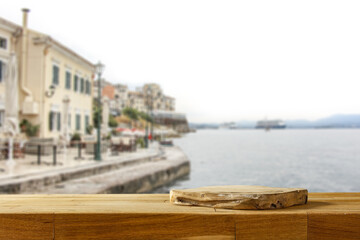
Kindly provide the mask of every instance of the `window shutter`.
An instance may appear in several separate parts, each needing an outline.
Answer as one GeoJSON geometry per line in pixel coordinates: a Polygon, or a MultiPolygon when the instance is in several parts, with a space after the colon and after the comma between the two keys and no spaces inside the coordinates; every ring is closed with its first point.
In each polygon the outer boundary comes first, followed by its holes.
{"type": "Polygon", "coordinates": [[[89,85],[88,83],[89,87],[89,89],[88,94],[91,95],[91,83],[92,82],[88,81],[89,85]]]}
{"type": "Polygon", "coordinates": [[[84,85],[84,78],[81,78],[81,93],[84,93],[85,92],[84,85]]]}
{"type": "Polygon", "coordinates": [[[52,131],[53,129],[53,121],[52,123],[53,112],[50,111],[49,114],[49,130],[52,131]]]}
{"type": "Polygon", "coordinates": [[[3,74],[3,64],[1,60],[0,61],[0,82],[2,82],[3,74]]]}
{"type": "Polygon", "coordinates": [[[86,114],[85,119],[85,133],[86,133],[88,125],[89,125],[89,118],[86,114]]]}
{"type": "Polygon", "coordinates": [[[88,80],[86,80],[85,83],[85,93],[88,94],[88,80]]]}
{"type": "Polygon", "coordinates": [[[58,86],[59,82],[59,69],[60,68],[56,67],[56,83],[58,86]]]}
{"type": "Polygon", "coordinates": [[[76,130],[80,130],[81,128],[81,117],[78,113],[76,116],[76,130]]]}
{"type": "Polygon", "coordinates": [[[61,114],[59,113],[57,113],[57,130],[60,131],[61,129],[61,114]]]}
{"type": "Polygon", "coordinates": [[[76,93],[77,89],[77,75],[74,75],[74,90],[76,93]]]}
{"type": "Polygon", "coordinates": [[[70,72],[66,72],[66,89],[71,89],[71,73],[70,72]]]}
{"type": "Polygon", "coordinates": [[[59,81],[59,68],[55,65],[53,65],[53,79],[52,83],[55,85],[58,85],[59,81]]]}

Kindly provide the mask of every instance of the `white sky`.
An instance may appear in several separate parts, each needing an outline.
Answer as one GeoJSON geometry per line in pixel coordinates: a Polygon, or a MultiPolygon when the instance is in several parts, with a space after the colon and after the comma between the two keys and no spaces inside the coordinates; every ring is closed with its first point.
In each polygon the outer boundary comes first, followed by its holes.
{"type": "Polygon", "coordinates": [[[29,27],[48,34],[77,52],[94,63],[100,60],[106,64],[105,77],[109,81],[128,84],[132,86],[150,82],[160,83],[166,94],[176,97],[176,110],[186,113],[190,122],[218,122],[234,120],[256,120],[264,118],[300,119],[315,119],[338,113],[360,113],[360,1],[314,1],[289,1],[223,1],[197,0],[161,1],[85,1],[75,0],[50,1],[8,0],[5,4],[1,4],[0,16],[21,25],[22,14],[20,10],[23,6],[30,8],[29,27]]]}

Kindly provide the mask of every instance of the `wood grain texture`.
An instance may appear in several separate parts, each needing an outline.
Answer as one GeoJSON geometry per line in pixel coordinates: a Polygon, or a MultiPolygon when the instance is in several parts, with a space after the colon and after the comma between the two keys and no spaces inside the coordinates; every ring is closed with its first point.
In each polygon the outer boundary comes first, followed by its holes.
{"type": "Polygon", "coordinates": [[[235,240],[235,227],[232,216],[224,215],[219,215],[215,218],[210,215],[172,214],[120,214],[94,214],[88,215],[60,214],[55,216],[55,225],[56,239],[64,239],[68,240],[79,239],[167,239],[214,239],[235,240]]]}
{"type": "Polygon", "coordinates": [[[260,186],[237,185],[229,186],[210,186],[191,189],[171,190],[170,193],[170,202],[177,205],[190,206],[198,206],[215,208],[232,209],[255,210],[278,209],[290,207],[296,205],[302,205],[307,203],[308,196],[308,192],[306,189],[298,188],[279,188],[260,186]]]}
{"type": "Polygon", "coordinates": [[[215,239],[354,239],[360,239],[360,193],[309,193],[309,199],[308,204],[283,209],[271,210],[233,210],[174,205],[169,203],[169,194],[84,195],[1,195],[0,200],[0,239],[162,239],[188,239],[192,240],[215,239]]]}
{"type": "Polygon", "coordinates": [[[307,240],[307,213],[285,214],[278,214],[266,213],[268,214],[254,215],[240,215],[240,214],[236,216],[236,239],[259,240],[267,239],[270,240],[307,240]]]}
{"type": "Polygon", "coordinates": [[[54,234],[53,230],[54,224],[54,215],[52,214],[0,214],[0,239],[9,240],[17,239],[38,240],[54,239],[54,234]]]}
{"type": "Polygon", "coordinates": [[[339,213],[331,214],[324,212],[318,213],[308,213],[308,233],[309,239],[330,240],[335,240],[339,239],[344,240],[351,240],[360,239],[360,212],[348,213],[339,213]]]}

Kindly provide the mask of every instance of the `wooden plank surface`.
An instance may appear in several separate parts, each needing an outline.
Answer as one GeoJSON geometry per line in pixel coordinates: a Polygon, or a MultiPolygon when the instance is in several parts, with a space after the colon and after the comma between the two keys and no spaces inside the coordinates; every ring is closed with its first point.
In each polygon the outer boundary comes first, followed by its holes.
{"type": "Polygon", "coordinates": [[[254,215],[236,215],[236,235],[237,239],[246,239],[248,240],[257,239],[289,240],[287,239],[296,240],[307,240],[307,213],[282,213],[278,214],[266,213],[268,214],[254,215]]]}
{"type": "Polygon", "coordinates": [[[53,224],[54,216],[53,214],[0,214],[0,239],[9,240],[17,239],[38,240],[50,240],[54,239],[54,228],[53,224]]]}
{"type": "Polygon", "coordinates": [[[238,210],[216,209],[201,207],[179,206],[169,204],[169,194],[84,195],[2,195],[0,199],[0,239],[352,239],[360,239],[360,193],[309,193],[309,199],[308,204],[285,209],[267,210],[238,210]]]}

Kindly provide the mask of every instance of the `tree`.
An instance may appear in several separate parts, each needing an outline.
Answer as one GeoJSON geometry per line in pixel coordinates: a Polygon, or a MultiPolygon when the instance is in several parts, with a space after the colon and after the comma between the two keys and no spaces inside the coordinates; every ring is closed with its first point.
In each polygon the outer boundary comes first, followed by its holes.
{"type": "Polygon", "coordinates": [[[109,117],[109,121],[108,126],[112,128],[116,128],[118,125],[118,123],[113,115],[110,114],[109,117]]]}
{"type": "Polygon", "coordinates": [[[139,113],[136,109],[128,107],[127,107],[123,109],[122,113],[126,116],[130,118],[132,122],[131,122],[131,128],[133,125],[132,123],[133,121],[137,121],[139,118],[139,113]]]}
{"type": "Polygon", "coordinates": [[[152,123],[150,122],[154,122],[153,121],[152,117],[148,114],[144,112],[139,112],[139,114],[140,118],[141,118],[146,121],[152,123]]]}
{"type": "Polygon", "coordinates": [[[25,134],[29,137],[34,137],[38,135],[40,127],[40,125],[34,125],[26,119],[23,119],[21,123],[19,124],[20,126],[21,131],[26,133],[25,134]]]}

